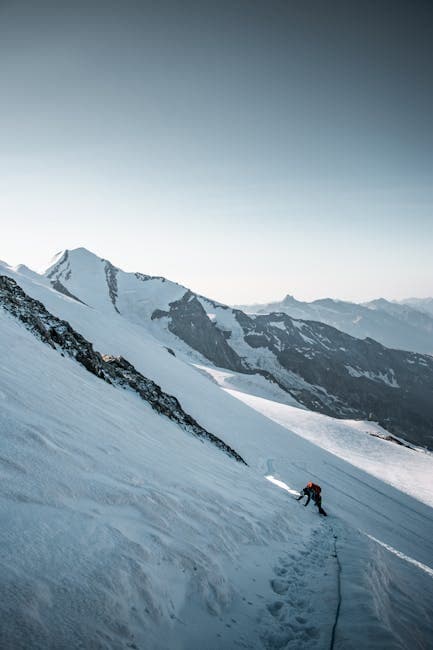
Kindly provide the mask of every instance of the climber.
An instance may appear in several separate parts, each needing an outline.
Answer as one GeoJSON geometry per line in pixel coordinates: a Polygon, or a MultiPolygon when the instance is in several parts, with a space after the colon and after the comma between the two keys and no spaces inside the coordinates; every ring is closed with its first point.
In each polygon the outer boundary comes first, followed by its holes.
{"type": "Polygon", "coordinates": [[[310,482],[304,487],[297,499],[299,501],[305,496],[307,496],[307,502],[303,505],[307,506],[312,498],[315,504],[318,508],[319,514],[327,516],[327,514],[322,507],[321,490],[320,486],[310,482]]]}

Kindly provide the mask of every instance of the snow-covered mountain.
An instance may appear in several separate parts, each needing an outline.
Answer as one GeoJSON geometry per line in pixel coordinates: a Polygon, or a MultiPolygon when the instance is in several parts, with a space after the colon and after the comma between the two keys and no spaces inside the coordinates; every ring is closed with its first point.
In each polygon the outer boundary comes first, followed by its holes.
{"type": "MultiPolygon", "coordinates": [[[[274,382],[298,402],[309,408],[331,416],[370,419],[378,422],[392,433],[416,444],[433,447],[433,405],[431,398],[433,387],[433,357],[389,349],[370,339],[360,340],[323,323],[296,319],[283,313],[249,315],[193,293],[185,287],[162,278],[136,273],[125,273],[109,262],[84,249],[77,249],[59,254],[42,278],[55,289],[93,309],[124,319],[139,326],[169,347],[177,348],[182,341],[182,352],[188,356],[194,353],[197,361],[210,361],[217,366],[240,372],[257,373],[274,382]]],[[[376,314],[376,309],[361,308],[369,314],[376,314]]],[[[393,316],[383,312],[391,321],[393,316]]]]}
{"type": "Polygon", "coordinates": [[[287,314],[294,318],[320,321],[358,338],[371,338],[388,347],[406,350],[433,355],[433,308],[428,301],[408,301],[404,303],[391,302],[382,298],[361,304],[327,298],[308,302],[298,301],[292,295],[288,295],[281,301],[263,304],[245,305],[239,305],[238,308],[249,314],[269,314],[274,312],[287,314]]]}
{"type": "MultiPolygon", "coordinates": [[[[245,372],[246,361],[232,348],[242,363],[240,370],[217,368],[203,353],[229,355],[218,333],[209,348],[198,352],[185,343],[190,327],[185,315],[210,303],[167,281],[113,271],[99,260],[92,267],[93,290],[75,281],[74,253],[64,274],[41,277],[3,266],[0,295],[0,526],[0,647],[7,649],[85,648],[161,650],[210,648],[370,649],[428,649],[433,637],[433,545],[433,455],[385,441],[386,432],[373,422],[339,420],[300,408],[289,394],[262,373],[245,372]],[[311,479],[321,484],[327,519],[292,499],[295,492],[311,479]],[[184,326],[183,340],[170,330],[184,326]],[[170,313],[154,315],[153,307],[170,313]],[[126,292],[138,292],[141,300],[126,292]]],[[[216,304],[205,313],[212,324],[225,315],[229,324],[237,313],[216,304]]],[[[90,264],[96,261],[85,252],[78,252],[90,264]]]]}

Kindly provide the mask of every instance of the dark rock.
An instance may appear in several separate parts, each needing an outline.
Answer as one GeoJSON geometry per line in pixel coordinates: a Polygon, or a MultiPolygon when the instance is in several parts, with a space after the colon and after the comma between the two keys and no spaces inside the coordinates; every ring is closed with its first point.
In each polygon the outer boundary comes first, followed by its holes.
{"type": "Polygon", "coordinates": [[[118,291],[117,276],[119,269],[113,266],[110,262],[106,260],[102,260],[105,264],[104,268],[109,295],[111,301],[116,312],[120,313],[117,307],[116,303],[118,295],[118,291]]]}
{"type": "MultiPolygon", "coordinates": [[[[73,294],[61,283],[59,279],[56,279],[51,281],[51,286],[57,291],[72,299],[85,305],[87,304],[83,302],[83,301],[73,294]]],[[[69,275],[70,277],[70,273],[69,271],[69,275]]]]}
{"type": "Polygon", "coordinates": [[[245,367],[240,357],[227,342],[227,335],[214,325],[207,315],[197,296],[188,290],[181,299],[170,303],[170,310],[166,312],[159,310],[155,310],[152,315],[152,320],[164,317],[169,317],[168,330],[218,366],[225,367],[237,371],[244,371],[245,367]]]}
{"type": "Polygon", "coordinates": [[[405,443],[391,435],[383,435],[376,433],[369,432],[372,437],[376,437],[383,440],[388,441],[403,447],[416,451],[413,447],[405,443]]]}

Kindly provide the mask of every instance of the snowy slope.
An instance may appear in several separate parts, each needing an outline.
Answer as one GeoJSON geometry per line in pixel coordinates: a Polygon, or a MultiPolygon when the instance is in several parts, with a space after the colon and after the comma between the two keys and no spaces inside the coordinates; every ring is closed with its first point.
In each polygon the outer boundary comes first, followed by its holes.
{"type": "Polygon", "coordinates": [[[251,379],[239,374],[209,367],[198,366],[230,394],[279,424],[377,478],[403,491],[433,508],[433,474],[432,470],[433,454],[417,447],[408,452],[408,448],[386,440],[387,432],[374,422],[357,420],[339,420],[303,409],[284,400],[284,392],[271,394],[265,383],[260,386],[256,379],[252,385],[251,379]],[[423,489],[419,490],[419,483],[413,479],[418,473],[423,477],[423,489]]]}
{"type": "Polygon", "coordinates": [[[422,309],[422,302],[415,302],[406,305],[381,299],[362,304],[326,298],[308,302],[298,301],[292,296],[288,295],[281,301],[263,304],[247,305],[240,305],[239,308],[249,314],[268,314],[274,312],[282,312],[299,319],[320,321],[358,338],[371,338],[390,348],[395,348],[433,355],[433,311],[428,312],[427,301],[422,309]]]}
{"type": "MultiPolygon", "coordinates": [[[[1,314],[1,462],[3,467],[1,489],[2,530],[1,589],[2,630],[1,648],[93,647],[167,647],[164,641],[191,595],[198,598],[204,613],[219,614],[234,596],[225,564],[236,560],[242,540],[261,545],[272,539],[278,544],[290,537],[290,524],[277,529],[273,490],[256,476],[240,473],[235,463],[226,463],[221,457],[148,410],[129,394],[122,394],[48,348],[1,314]],[[263,494],[260,505],[266,504],[270,516],[259,517],[259,504],[250,498],[255,493],[263,494]],[[236,489],[236,501],[229,497],[230,490],[236,489]]],[[[299,524],[291,530],[302,537],[299,524]]]]}
{"type": "Polygon", "coordinates": [[[101,313],[55,291],[45,283],[14,275],[57,316],[66,318],[102,352],[121,355],[179,399],[183,407],[205,427],[220,435],[249,462],[247,469],[154,412],[133,394],[110,386],[40,341],[0,308],[0,462],[3,468],[0,486],[1,530],[1,647],[190,648],[330,648],[333,631],[337,648],[428,648],[432,637],[433,569],[432,485],[423,480],[420,494],[414,488],[422,477],[433,476],[431,455],[394,446],[357,430],[357,425],[318,417],[303,409],[294,409],[280,394],[260,377],[235,376],[236,393],[224,390],[214,368],[189,365],[186,351],[170,354],[162,344],[136,324],[127,322],[114,311],[101,313]],[[311,508],[305,509],[284,490],[264,478],[270,475],[297,490],[311,478],[322,484],[328,519],[322,521],[311,508]],[[377,468],[390,460],[394,469],[380,474],[377,468]],[[362,466],[362,454],[373,459],[362,466]],[[394,476],[403,466],[402,481],[394,476]]]}

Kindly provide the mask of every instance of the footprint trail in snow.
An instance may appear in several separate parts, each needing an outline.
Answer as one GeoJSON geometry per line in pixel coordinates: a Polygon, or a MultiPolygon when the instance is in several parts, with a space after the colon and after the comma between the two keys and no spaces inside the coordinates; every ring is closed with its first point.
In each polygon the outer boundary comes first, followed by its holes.
{"type": "Polygon", "coordinates": [[[302,552],[289,552],[281,556],[274,569],[274,574],[270,581],[270,586],[276,598],[267,604],[266,632],[261,636],[264,647],[270,650],[283,649],[304,650],[328,647],[338,602],[337,587],[337,573],[333,534],[330,528],[323,524],[313,530],[310,539],[302,552]],[[315,588],[320,584],[320,594],[315,588]]]}

